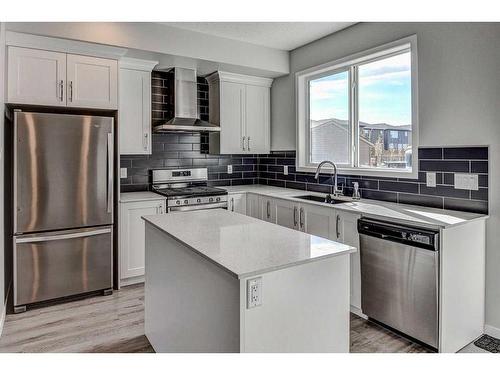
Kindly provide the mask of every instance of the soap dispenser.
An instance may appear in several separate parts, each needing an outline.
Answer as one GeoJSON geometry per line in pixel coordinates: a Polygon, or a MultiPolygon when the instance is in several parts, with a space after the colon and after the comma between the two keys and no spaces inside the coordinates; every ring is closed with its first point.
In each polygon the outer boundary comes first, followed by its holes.
{"type": "Polygon", "coordinates": [[[357,182],[353,182],[353,186],[354,186],[352,198],[354,200],[360,200],[361,196],[360,198],[359,185],[359,183],[357,182]]]}

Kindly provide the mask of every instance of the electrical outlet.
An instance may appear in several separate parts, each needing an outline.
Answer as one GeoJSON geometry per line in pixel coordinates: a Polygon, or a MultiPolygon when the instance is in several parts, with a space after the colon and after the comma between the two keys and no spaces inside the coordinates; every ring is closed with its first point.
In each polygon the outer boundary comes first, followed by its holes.
{"type": "Polygon", "coordinates": [[[454,188],[456,189],[473,190],[477,190],[479,189],[478,184],[478,174],[456,173],[454,177],[454,188]]]}
{"type": "Polygon", "coordinates": [[[228,174],[232,174],[233,173],[233,169],[232,165],[228,165],[227,168],[227,172],[228,174]]]}
{"type": "Polygon", "coordinates": [[[127,168],[120,168],[120,178],[127,178],[127,168]]]}
{"type": "Polygon", "coordinates": [[[262,277],[259,277],[247,280],[247,309],[253,308],[262,305],[262,277]]]}
{"type": "Polygon", "coordinates": [[[426,175],[426,186],[429,187],[436,187],[436,173],[434,172],[427,172],[426,175]]]}
{"type": "Polygon", "coordinates": [[[284,175],[288,175],[288,167],[286,164],[283,168],[283,173],[284,175]]]}

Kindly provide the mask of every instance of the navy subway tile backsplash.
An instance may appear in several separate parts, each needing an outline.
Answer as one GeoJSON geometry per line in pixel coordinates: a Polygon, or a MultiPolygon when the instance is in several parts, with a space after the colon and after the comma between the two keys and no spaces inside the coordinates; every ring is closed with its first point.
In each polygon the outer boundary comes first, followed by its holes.
{"type": "MultiPolygon", "coordinates": [[[[338,183],[344,185],[344,193],[348,196],[352,195],[353,182],[358,182],[361,194],[363,198],[431,207],[482,213],[488,213],[488,147],[469,147],[437,148],[419,148],[420,170],[417,179],[364,176],[338,176],[338,183]],[[454,173],[477,173],[479,177],[479,190],[463,190],[454,188],[454,173]],[[426,187],[426,172],[436,172],[436,187],[426,187]]],[[[314,173],[296,172],[294,167],[289,167],[289,174],[285,176],[282,172],[283,165],[295,165],[295,152],[275,152],[268,155],[260,155],[257,169],[259,173],[258,183],[279,186],[283,184],[289,188],[329,193],[333,192],[333,182],[331,176],[327,174],[321,174],[319,184],[314,178],[314,173]]]]}

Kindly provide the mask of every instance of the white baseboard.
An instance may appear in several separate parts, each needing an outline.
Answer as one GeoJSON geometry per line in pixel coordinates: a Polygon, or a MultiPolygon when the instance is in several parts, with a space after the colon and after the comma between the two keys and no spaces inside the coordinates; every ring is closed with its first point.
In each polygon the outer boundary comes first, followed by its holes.
{"type": "Polygon", "coordinates": [[[368,319],[368,316],[362,313],[361,309],[353,305],[350,305],[350,312],[364,319],[368,319]]]}
{"type": "Polygon", "coordinates": [[[496,338],[500,339],[500,328],[488,325],[485,325],[484,328],[484,333],[496,338]]]}
{"type": "Polygon", "coordinates": [[[145,277],[143,276],[136,276],[138,277],[133,277],[125,279],[120,280],[120,287],[122,287],[126,286],[145,282],[145,277]]]}

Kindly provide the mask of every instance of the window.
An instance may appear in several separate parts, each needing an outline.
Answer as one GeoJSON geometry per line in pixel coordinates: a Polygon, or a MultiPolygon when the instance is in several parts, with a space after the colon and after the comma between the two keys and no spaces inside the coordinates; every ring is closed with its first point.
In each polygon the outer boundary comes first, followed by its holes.
{"type": "Polygon", "coordinates": [[[416,37],[410,37],[399,41],[347,58],[297,73],[296,78],[297,100],[297,166],[299,170],[308,171],[313,170],[322,160],[330,160],[336,163],[342,173],[363,175],[416,176],[417,155],[412,154],[418,145],[418,130],[416,104],[416,37]]]}

